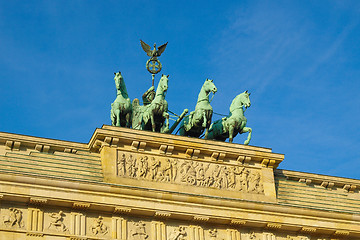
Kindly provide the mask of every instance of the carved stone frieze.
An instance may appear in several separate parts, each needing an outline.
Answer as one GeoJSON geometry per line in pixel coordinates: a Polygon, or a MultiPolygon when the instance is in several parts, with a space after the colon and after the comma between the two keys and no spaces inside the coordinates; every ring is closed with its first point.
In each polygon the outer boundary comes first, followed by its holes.
{"type": "Polygon", "coordinates": [[[220,189],[237,191],[258,194],[263,194],[264,190],[262,182],[261,171],[258,169],[247,168],[234,165],[227,165],[219,163],[206,163],[198,161],[177,159],[172,158],[149,156],[141,154],[126,153],[118,151],[117,168],[117,175],[121,177],[142,179],[151,181],[175,183],[191,185],[201,187],[210,187],[220,189]]]}
{"type": "Polygon", "coordinates": [[[90,239],[149,240],[226,240],[307,240],[311,239],[318,240],[343,239],[355,239],[347,237],[352,233],[346,231],[338,230],[333,233],[333,237],[323,238],[318,238],[315,232],[307,228],[303,227],[300,231],[288,233],[280,224],[272,223],[256,227],[247,225],[245,220],[235,219],[228,225],[216,225],[204,216],[196,215],[189,221],[170,218],[171,214],[165,211],[161,211],[155,212],[153,216],[146,216],[142,217],[128,214],[120,217],[116,215],[96,215],[92,212],[88,212],[80,213],[71,211],[71,208],[57,211],[52,210],[49,212],[45,210],[50,207],[45,205],[38,208],[27,208],[27,209],[11,207],[1,209],[2,228],[5,228],[7,232],[16,231],[23,231],[27,236],[34,237],[40,237],[44,235],[59,236],[76,239],[90,239]]]}

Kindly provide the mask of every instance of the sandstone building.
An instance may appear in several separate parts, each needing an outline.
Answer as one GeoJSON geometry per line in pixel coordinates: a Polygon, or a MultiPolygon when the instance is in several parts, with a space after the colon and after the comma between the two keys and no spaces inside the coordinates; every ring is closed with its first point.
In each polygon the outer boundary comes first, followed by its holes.
{"type": "Polygon", "coordinates": [[[85,239],[154,240],[302,240],[360,239],[360,180],[335,177],[277,169],[285,155],[273,153],[271,149],[221,142],[108,126],[96,130],[88,144],[48,139],[0,132],[0,239],[76,240],[85,239]]]}

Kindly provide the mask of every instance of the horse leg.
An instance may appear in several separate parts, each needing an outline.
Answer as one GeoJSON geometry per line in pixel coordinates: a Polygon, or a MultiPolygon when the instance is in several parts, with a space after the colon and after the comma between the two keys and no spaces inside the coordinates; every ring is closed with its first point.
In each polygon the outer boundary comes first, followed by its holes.
{"type": "Polygon", "coordinates": [[[203,114],[203,120],[202,127],[206,128],[207,126],[207,122],[206,113],[204,110],[202,116],[203,114]]]}
{"type": "MultiPolygon", "coordinates": [[[[185,127],[189,130],[190,129],[192,125],[192,121],[194,113],[194,111],[189,114],[188,122],[186,124],[187,126],[185,127]]],[[[184,122],[185,124],[185,121],[184,122]]]]}
{"type": "Polygon", "coordinates": [[[234,128],[233,124],[230,123],[228,127],[229,128],[228,132],[229,130],[229,142],[232,143],[233,142],[233,138],[234,128]]]}
{"type": "Polygon", "coordinates": [[[248,127],[244,127],[241,131],[240,133],[250,132],[249,133],[247,139],[248,140],[245,140],[244,144],[247,145],[248,145],[251,139],[251,137],[252,129],[248,127]]]}
{"type": "Polygon", "coordinates": [[[152,111],[150,113],[151,124],[152,126],[152,131],[155,132],[156,128],[155,120],[154,119],[154,115],[152,111]]]}
{"type": "Polygon", "coordinates": [[[120,109],[116,108],[114,111],[115,117],[115,126],[119,126],[120,128],[120,109]]]}
{"type": "Polygon", "coordinates": [[[130,113],[127,113],[126,116],[126,127],[129,128],[130,128],[130,113]]]}
{"type": "Polygon", "coordinates": [[[166,111],[165,113],[164,111],[163,116],[166,120],[166,130],[169,130],[169,115],[166,111]]]}
{"type": "Polygon", "coordinates": [[[208,138],[209,128],[206,128],[205,131],[204,139],[207,139],[208,138]]]}
{"type": "Polygon", "coordinates": [[[115,126],[115,120],[116,122],[115,118],[114,111],[112,107],[110,114],[111,122],[112,126],[115,126]]]}

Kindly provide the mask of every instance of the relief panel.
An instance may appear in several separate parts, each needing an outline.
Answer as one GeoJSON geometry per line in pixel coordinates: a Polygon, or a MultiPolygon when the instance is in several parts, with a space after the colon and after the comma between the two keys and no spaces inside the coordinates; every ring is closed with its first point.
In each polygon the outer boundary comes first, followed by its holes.
{"type": "Polygon", "coordinates": [[[25,227],[24,218],[24,210],[19,208],[14,207],[10,207],[7,209],[2,209],[1,214],[2,215],[1,217],[2,225],[6,227],[7,228],[17,228],[22,229],[25,227]]]}
{"type": "Polygon", "coordinates": [[[264,189],[262,181],[261,170],[253,168],[247,168],[240,166],[197,161],[153,156],[149,156],[141,154],[129,153],[118,151],[116,163],[116,175],[119,177],[141,179],[149,181],[182,184],[205,188],[205,187],[218,189],[235,191],[256,194],[264,194],[264,189]]]}
{"type": "Polygon", "coordinates": [[[47,229],[51,231],[54,231],[62,233],[69,232],[68,226],[66,225],[64,221],[64,217],[69,215],[70,214],[65,214],[64,212],[60,210],[59,212],[52,212],[48,213],[48,221],[47,229]]]}

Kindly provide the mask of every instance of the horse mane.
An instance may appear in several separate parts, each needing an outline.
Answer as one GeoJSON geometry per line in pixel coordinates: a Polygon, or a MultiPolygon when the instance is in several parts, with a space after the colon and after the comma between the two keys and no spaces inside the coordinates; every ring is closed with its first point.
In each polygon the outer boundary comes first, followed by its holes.
{"type": "MultiPolygon", "coordinates": [[[[239,94],[233,99],[233,100],[231,104],[229,110],[230,108],[230,113],[236,109],[237,108],[236,103],[237,105],[240,98],[243,93],[239,94]]],[[[242,105],[241,106],[242,108],[242,105]]]]}
{"type": "Polygon", "coordinates": [[[129,98],[126,87],[125,82],[123,77],[121,75],[120,82],[120,89],[122,94],[124,98],[129,98]]]}
{"type": "Polygon", "coordinates": [[[164,78],[164,77],[168,77],[170,75],[167,75],[167,76],[163,74],[160,79],[157,85],[156,91],[156,95],[158,95],[158,91],[162,90],[160,88],[160,86],[161,84],[164,78]]]}

